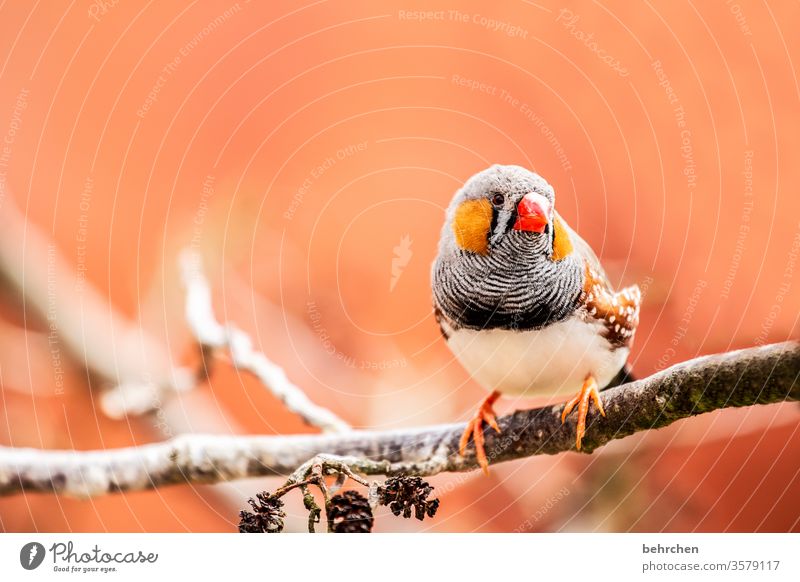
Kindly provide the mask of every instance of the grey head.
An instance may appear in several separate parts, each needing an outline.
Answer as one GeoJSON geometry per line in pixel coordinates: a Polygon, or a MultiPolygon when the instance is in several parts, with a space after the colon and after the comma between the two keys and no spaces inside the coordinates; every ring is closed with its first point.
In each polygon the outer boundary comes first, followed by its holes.
{"type": "Polygon", "coordinates": [[[448,208],[440,239],[438,255],[432,269],[432,282],[435,306],[453,328],[470,328],[537,329],[570,316],[576,310],[583,283],[583,263],[575,253],[562,251],[569,246],[569,235],[555,212],[555,190],[543,177],[523,167],[511,165],[494,165],[471,177],[455,194],[448,208]],[[556,236],[562,244],[555,245],[556,236]]]}

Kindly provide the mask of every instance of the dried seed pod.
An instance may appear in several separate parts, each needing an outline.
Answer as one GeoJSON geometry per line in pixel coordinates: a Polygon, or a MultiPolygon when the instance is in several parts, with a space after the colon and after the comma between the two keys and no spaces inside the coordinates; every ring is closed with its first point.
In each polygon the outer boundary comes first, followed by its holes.
{"type": "Polygon", "coordinates": [[[372,511],[367,499],[361,494],[353,490],[348,490],[331,497],[327,513],[330,531],[337,533],[370,533],[374,523],[372,511]]]}
{"type": "Polygon", "coordinates": [[[283,531],[285,513],[283,510],[283,502],[278,498],[272,496],[266,492],[261,492],[256,495],[256,499],[250,498],[248,501],[254,512],[244,510],[240,512],[239,533],[277,533],[283,531]]]}
{"type": "Polygon", "coordinates": [[[425,516],[433,517],[438,509],[439,505],[439,499],[427,500],[428,495],[433,491],[433,487],[419,477],[405,476],[391,477],[381,486],[377,488],[378,503],[389,507],[395,516],[403,515],[404,518],[410,518],[413,512],[417,520],[423,520],[425,516]]]}

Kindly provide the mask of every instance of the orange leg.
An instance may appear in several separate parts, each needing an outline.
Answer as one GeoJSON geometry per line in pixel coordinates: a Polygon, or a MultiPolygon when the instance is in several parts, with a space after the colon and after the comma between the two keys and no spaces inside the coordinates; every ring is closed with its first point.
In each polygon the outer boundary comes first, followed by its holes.
{"type": "Polygon", "coordinates": [[[474,441],[477,461],[484,473],[488,475],[489,471],[488,468],[489,464],[485,451],[484,442],[483,426],[482,425],[484,421],[498,433],[500,433],[500,429],[496,421],[496,417],[493,408],[493,404],[500,396],[500,392],[494,391],[485,398],[473,419],[468,422],[459,444],[459,454],[463,456],[471,436],[474,441]]]}
{"type": "Polygon", "coordinates": [[[600,398],[596,381],[593,376],[589,375],[585,380],[581,389],[577,395],[566,404],[562,412],[561,418],[562,424],[576,405],[578,405],[578,420],[576,434],[576,448],[580,451],[582,439],[585,433],[586,425],[586,421],[590,399],[593,401],[601,415],[606,416],[600,398]]]}

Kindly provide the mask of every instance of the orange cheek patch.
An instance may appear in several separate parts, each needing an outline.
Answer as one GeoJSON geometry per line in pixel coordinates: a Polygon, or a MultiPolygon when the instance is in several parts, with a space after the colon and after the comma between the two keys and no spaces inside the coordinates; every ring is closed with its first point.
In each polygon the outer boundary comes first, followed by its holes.
{"type": "Polygon", "coordinates": [[[559,261],[570,255],[573,251],[573,247],[569,235],[564,226],[559,216],[555,214],[553,225],[554,230],[553,253],[552,257],[553,261],[559,261]]]}
{"type": "Polygon", "coordinates": [[[464,250],[479,254],[485,255],[489,253],[488,242],[489,230],[491,226],[493,211],[490,201],[484,199],[465,201],[457,208],[453,224],[453,230],[457,244],[464,250]]]}

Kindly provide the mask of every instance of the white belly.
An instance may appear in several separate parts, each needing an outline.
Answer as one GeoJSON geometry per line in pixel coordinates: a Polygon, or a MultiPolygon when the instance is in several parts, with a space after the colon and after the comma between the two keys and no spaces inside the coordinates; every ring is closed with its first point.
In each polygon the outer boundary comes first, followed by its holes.
{"type": "Polygon", "coordinates": [[[601,388],[607,385],[625,364],[629,353],[629,348],[611,349],[611,344],[599,334],[599,324],[591,324],[574,317],[539,330],[521,331],[491,329],[478,331],[465,329],[451,332],[448,344],[460,362],[472,376],[488,390],[497,390],[508,395],[537,396],[573,395],[580,389],[587,375],[592,374],[601,388]]]}

